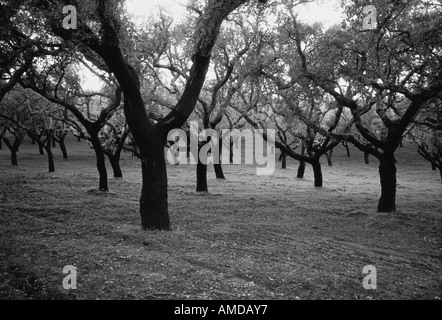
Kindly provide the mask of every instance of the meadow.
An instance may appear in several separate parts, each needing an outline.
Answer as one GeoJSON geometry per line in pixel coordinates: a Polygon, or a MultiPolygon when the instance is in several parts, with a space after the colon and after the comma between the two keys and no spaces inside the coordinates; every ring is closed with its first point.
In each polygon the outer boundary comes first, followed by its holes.
{"type": "Polygon", "coordinates": [[[348,158],[343,147],[335,149],[332,168],[322,159],[324,188],[314,188],[312,168],[308,165],[304,179],[296,179],[297,162],[289,158],[287,170],[278,167],[272,176],[257,176],[253,165],[224,165],[226,180],[215,180],[212,167],[208,173],[209,193],[195,193],[195,165],[168,165],[169,206],[172,231],[142,231],[137,204],[141,189],[141,169],[138,159],[124,152],[121,163],[124,178],[115,180],[108,164],[110,193],[97,192],[98,181],[93,150],[87,144],[68,137],[69,160],[63,160],[59,150],[54,150],[56,171],[48,174],[46,156],[39,156],[37,146],[25,141],[20,149],[17,168],[9,165],[9,152],[5,146],[0,151],[0,299],[276,299],[280,300],[329,299],[442,299],[442,186],[439,176],[417,153],[414,146],[407,144],[397,152],[398,181],[397,190],[397,213],[377,213],[376,208],[380,192],[377,160],[372,157],[369,165],[364,164],[362,153],[353,148],[348,158]],[[65,276],[62,271],[67,264],[77,267],[77,290],[65,290],[61,284],[65,276]],[[363,268],[368,265],[375,265],[377,273],[377,290],[363,289],[363,268]]]}

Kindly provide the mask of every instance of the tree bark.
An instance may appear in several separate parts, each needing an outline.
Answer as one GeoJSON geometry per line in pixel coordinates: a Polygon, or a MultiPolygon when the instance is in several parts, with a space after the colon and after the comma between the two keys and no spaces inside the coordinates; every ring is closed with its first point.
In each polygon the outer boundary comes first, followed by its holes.
{"type": "Polygon", "coordinates": [[[346,149],[347,158],[348,157],[350,157],[351,156],[349,147],[347,142],[345,143],[343,143],[343,144],[346,149]]]}
{"type": "Polygon", "coordinates": [[[164,146],[165,142],[160,139],[153,139],[152,147],[150,151],[149,157],[142,156],[142,177],[143,183],[140,201],[140,211],[142,226],[143,230],[170,230],[170,223],[168,209],[167,178],[166,163],[164,153],[164,146]]]}
{"type": "MultiPolygon", "coordinates": [[[[300,179],[304,178],[306,164],[305,161],[300,161],[298,168],[297,174],[297,178],[301,178],[300,179]]],[[[306,148],[305,143],[306,142],[302,140],[301,143],[301,155],[304,155],[306,148]]]]}
{"type": "Polygon", "coordinates": [[[108,158],[110,163],[113,170],[114,179],[115,178],[123,178],[122,169],[121,171],[120,162],[120,156],[118,155],[112,155],[108,154],[108,158]]]}
{"type": "Polygon", "coordinates": [[[297,178],[301,178],[300,179],[304,178],[305,170],[306,165],[304,161],[300,161],[298,168],[297,174],[297,178]]]}
{"type": "Polygon", "coordinates": [[[51,147],[53,146],[52,139],[53,141],[52,133],[50,130],[49,133],[48,132],[47,137],[46,146],[44,147],[48,156],[48,166],[49,172],[54,172],[55,170],[54,159],[51,147]]]}
{"type": "Polygon", "coordinates": [[[392,212],[396,211],[395,199],[396,197],[396,168],[395,161],[393,153],[389,154],[384,152],[384,153],[380,159],[379,170],[381,185],[381,197],[378,204],[377,211],[380,212],[392,212]]]}
{"type": "Polygon", "coordinates": [[[44,155],[44,143],[38,140],[36,140],[38,145],[39,151],[39,153],[40,155],[44,155]]]}
{"type": "Polygon", "coordinates": [[[68,159],[67,149],[66,148],[65,141],[65,137],[60,137],[59,141],[59,145],[62,152],[63,157],[64,159],[68,159]]]}
{"type": "Polygon", "coordinates": [[[321,165],[319,159],[314,159],[311,164],[313,168],[314,176],[314,186],[317,187],[322,187],[323,185],[323,181],[321,165]]]}
{"type": "Polygon", "coordinates": [[[230,164],[233,164],[233,149],[234,143],[232,138],[230,138],[229,145],[230,151],[229,158],[230,164]]]}
{"type": "MultiPolygon", "coordinates": [[[[195,52],[192,56],[193,63],[183,93],[172,111],[156,124],[148,118],[144,102],[141,93],[141,85],[136,71],[125,60],[119,46],[118,33],[114,28],[111,9],[106,4],[111,2],[98,1],[97,11],[104,28],[104,41],[90,41],[87,45],[104,59],[106,64],[116,77],[123,91],[125,100],[124,109],[127,123],[139,148],[142,160],[143,182],[142,192],[140,200],[140,210],[143,229],[170,229],[167,199],[167,175],[164,148],[169,131],[182,126],[193,112],[202,88],[210,62],[211,52],[217,38],[222,23],[230,13],[245,2],[245,0],[236,0],[232,1],[209,1],[208,5],[202,15],[196,22],[194,45],[195,52]]],[[[72,33],[67,32],[61,28],[53,28],[65,38],[72,37],[72,33]]],[[[88,36],[94,39],[94,35],[90,31],[88,36]]]]}
{"type": "Polygon", "coordinates": [[[281,158],[282,164],[282,169],[286,169],[287,167],[287,154],[284,152],[281,153],[282,159],[281,158]]]}
{"type": "Polygon", "coordinates": [[[196,171],[197,169],[196,176],[197,180],[196,191],[199,192],[208,192],[207,175],[207,165],[202,163],[199,158],[199,154],[201,147],[202,149],[203,144],[199,144],[197,159],[197,166],[196,171]]]}
{"type": "Polygon", "coordinates": [[[96,163],[97,169],[99,173],[99,190],[102,191],[109,191],[108,184],[108,179],[106,167],[105,162],[105,155],[100,142],[98,138],[98,131],[97,133],[93,133],[89,132],[89,133],[91,137],[91,143],[94,149],[96,156],[96,163]]]}
{"type": "Polygon", "coordinates": [[[17,166],[18,164],[17,157],[17,153],[19,149],[19,147],[22,141],[22,139],[16,136],[15,139],[14,143],[11,144],[9,140],[10,139],[8,139],[4,137],[3,139],[6,145],[10,151],[11,153],[11,165],[13,166],[17,166]]]}
{"type": "Polygon", "coordinates": [[[213,164],[214,169],[215,173],[216,179],[221,179],[225,180],[226,179],[224,175],[221,159],[222,158],[223,140],[221,136],[220,136],[218,145],[220,150],[219,155],[218,164],[213,164]]]}
{"type": "Polygon", "coordinates": [[[215,164],[213,165],[215,173],[216,179],[225,179],[223,180],[227,179],[225,178],[223,170],[222,165],[220,162],[219,164],[215,164]]]}
{"type": "Polygon", "coordinates": [[[332,160],[333,150],[332,148],[329,152],[325,153],[327,160],[328,166],[333,166],[332,160]]]}
{"type": "Polygon", "coordinates": [[[365,164],[369,165],[369,155],[371,155],[367,152],[364,152],[364,158],[365,164]]]}
{"type": "Polygon", "coordinates": [[[11,150],[11,164],[12,166],[16,166],[18,165],[17,156],[17,151],[13,150],[11,150]]]}

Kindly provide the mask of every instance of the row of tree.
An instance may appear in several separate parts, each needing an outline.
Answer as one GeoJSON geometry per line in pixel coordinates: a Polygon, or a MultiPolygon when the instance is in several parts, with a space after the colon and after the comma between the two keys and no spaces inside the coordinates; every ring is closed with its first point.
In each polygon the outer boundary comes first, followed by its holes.
{"type": "MultiPolygon", "coordinates": [[[[333,149],[339,144],[352,144],[363,152],[378,159],[381,188],[378,212],[391,212],[396,210],[396,165],[395,152],[404,138],[416,143],[420,154],[441,171],[442,83],[441,7],[433,1],[370,1],[377,9],[377,25],[365,31],[363,27],[365,3],[342,1],[341,6],[346,16],[345,24],[324,29],[322,25],[301,23],[296,14],[297,6],[307,1],[262,1],[230,0],[188,1],[188,19],[176,22],[164,11],[136,25],[119,0],[95,1],[20,0],[1,2],[0,41],[4,48],[0,57],[2,79],[0,85],[0,138],[10,148],[13,160],[24,136],[29,135],[48,155],[50,172],[54,167],[51,146],[54,138],[61,146],[68,131],[89,141],[95,152],[100,180],[98,189],[108,191],[105,157],[109,159],[116,177],[123,176],[118,162],[123,149],[132,150],[141,160],[143,183],[140,201],[141,222],[144,229],[169,229],[166,162],[164,153],[168,132],[175,128],[188,128],[188,120],[199,120],[201,129],[239,128],[247,126],[257,129],[274,128],[277,132],[276,145],[280,150],[284,168],[287,156],[300,161],[297,177],[303,177],[306,162],[313,167],[316,187],[323,186],[320,158],[325,155],[330,166],[333,149]],[[62,7],[69,4],[77,8],[77,29],[64,29],[62,7]],[[95,92],[84,87],[81,75],[86,69],[104,84],[95,92]],[[9,142],[6,131],[16,140],[9,142]]],[[[207,191],[207,165],[197,162],[197,191],[207,191]]],[[[221,164],[214,166],[217,178],[225,178],[221,164]]],[[[200,149],[209,141],[199,141],[200,149]]]]}

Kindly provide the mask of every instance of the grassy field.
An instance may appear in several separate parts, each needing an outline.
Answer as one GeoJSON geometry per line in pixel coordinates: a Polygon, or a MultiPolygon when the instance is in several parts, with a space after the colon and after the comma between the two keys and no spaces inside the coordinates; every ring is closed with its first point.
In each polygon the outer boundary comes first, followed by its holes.
{"type": "Polygon", "coordinates": [[[314,188],[311,167],[307,167],[305,179],[296,179],[297,162],[288,159],[288,170],[277,169],[273,176],[256,176],[254,166],[225,165],[226,181],[217,181],[209,168],[209,194],[195,193],[195,166],[168,166],[170,212],[172,227],[171,232],[145,232],[141,230],[138,203],[141,186],[139,161],[124,153],[122,161],[123,179],[110,178],[111,192],[102,194],[94,189],[99,185],[93,152],[85,142],[76,142],[71,138],[68,144],[69,160],[62,160],[60,151],[55,149],[56,173],[48,174],[46,156],[39,156],[37,147],[25,140],[18,157],[19,167],[9,166],[9,150],[5,147],[0,152],[0,299],[442,299],[442,185],[437,172],[432,171],[429,164],[421,160],[413,147],[408,145],[398,151],[398,179],[397,212],[390,214],[375,212],[380,191],[377,163],[372,157],[370,165],[364,165],[362,153],[353,149],[351,158],[346,157],[343,147],[335,151],[333,167],[327,167],[323,158],[324,188],[314,188]],[[77,267],[78,282],[76,290],[63,290],[63,268],[66,264],[77,267]],[[377,270],[377,290],[364,290],[362,269],[367,265],[375,265],[377,270]]]}

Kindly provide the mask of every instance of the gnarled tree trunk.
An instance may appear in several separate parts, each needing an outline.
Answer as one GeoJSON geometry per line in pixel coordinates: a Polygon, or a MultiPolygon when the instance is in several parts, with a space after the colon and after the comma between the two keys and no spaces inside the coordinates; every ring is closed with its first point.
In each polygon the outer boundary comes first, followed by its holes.
{"type": "Polygon", "coordinates": [[[298,168],[297,174],[297,178],[301,178],[300,179],[304,178],[306,163],[304,161],[300,161],[298,168]]]}
{"type": "Polygon", "coordinates": [[[346,154],[348,158],[349,157],[351,156],[350,151],[348,144],[348,142],[344,142],[342,143],[346,150],[346,154]]]}
{"type": "Polygon", "coordinates": [[[216,179],[226,179],[224,175],[223,168],[222,169],[222,165],[220,162],[219,164],[215,164],[213,165],[215,173],[216,179]]]}
{"type": "Polygon", "coordinates": [[[313,166],[314,178],[314,186],[317,187],[322,187],[323,185],[323,181],[321,165],[318,157],[317,159],[313,159],[312,163],[311,161],[312,168],[313,166]]]}
{"type": "Polygon", "coordinates": [[[62,151],[63,159],[68,159],[68,156],[65,142],[65,138],[63,137],[64,138],[60,138],[59,141],[60,150],[62,151]]]}
{"type": "Polygon", "coordinates": [[[24,138],[17,137],[16,135],[14,143],[11,144],[9,140],[10,139],[8,139],[4,137],[3,139],[5,143],[10,151],[11,155],[11,165],[13,166],[17,166],[18,164],[17,157],[17,153],[19,149],[19,147],[23,139],[24,138]]]}
{"type": "Polygon", "coordinates": [[[40,155],[44,155],[44,143],[38,140],[36,140],[38,145],[39,151],[39,153],[40,155]]]}
{"type": "Polygon", "coordinates": [[[219,154],[218,163],[219,164],[213,164],[214,169],[215,173],[216,179],[225,179],[221,159],[222,157],[223,141],[222,137],[220,136],[218,145],[220,150],[219,154]]]}
{"type": "Polygon", "coordinates": [[[122,178],[123,176],[120,164],[120,155],[115,155],[107,154],[109,161],[113,170],[113,174],[114,178],[122,178]]]}
{"type": "Polygon", "coordinates": [[[196,167],[197,171],[196,177],[197,175],[197,180],[196,191],[199,192],[208,192],[207,175],[207,165],[204,164],[199,161],[198,162],[196,167]]]}
{"type": "Polygon", "coordinates": [[[286,169],[287,167],[287,154],[284,152],[282,152],[281,155],[281,160],[282,164],[281,165],[282,169],[286,169]]]}
{"type": "Polygon", "coordinates": [[[17,151],[15,150],[11,150],[11,164],[12,166],[16,166],[18,165],[17,156],[17,151]]]}
{"type": "Polygon", "coordinates": [[[328,166],[333,166],[332,157],[333,153],[333,149],[329,150],[331,151],[325,153],[327,160],[328,166]]]}
{"type": "Polygon", "coordinates": [[[369,159],[370,153],[366,152],[364,152],[364,160],[365,164],[369,165],[369,159]]]}
{"type": "Polygon", "coordinates": [[[396,211],[395,198],[396,200],[396,167],[394,155],[393,153],[387,153],[383,152],[385,153],[380,157],[379,171],[381,184],[381,197],[378,204],[377,211],[380,212],[392,212],[396,211]]]}
{"type": "Polygon", "coordinates": [[[49,130],[47,134],[47,137],[46,144],[44,147],[48,156],[48,168],[49,172],[54,172],[55,170],[54,159],[52,151],[53,142],[52,144],[53,137],[52,134],[52,130],[49,130]]]}
{"type": "Polygon", "coordinates": [[[109,191],[108,182],[108,178],[107,171],[105,163],[105,155],[102,147],[100,142],[98,138],[98,132],[92,132],[92,129],[89,133],[91,137],[91,143],[94,149],[96,157],[96,163],[97,169],[99,173],[99,190],[102,191],[109,191]]]}
{"type": "Polygon", "coordinates": [[[164,146],[166,138],[164,138],[164,142],[158,135],[158,139],[152,139],[150,151],[147,157],[142,150],[142,179],[143,183],[140,201],[140,211],[142,226],[143,230],[170,230],[170,223],[168,209],[167,177],[166,166],[166,162],[164,152],[164,146]]]}
{"type": "MultiPolygon", "coordinates": [[[[140,211],[143,229],[154,229],[169,230],[170,226],[167,199],[167,181],[166,162],[163,149],[167,139],[167,132],[171,130],[182,126],[194,110],[204,82],[210,62],[211,52],[218,36],[221,25],[230,13],[245,2],[245,0],[226,0],[224,1],[209,1],[205,10],[197,22],[195,29],[193,63],[185,88],[177,104],[169,114],[155,124],[147,116],[145,105],[141,94],[139,78],[134,68],[129,65],[123,56],[114,20],[115,8],[112,1],[98,1],[97,12],[104,29],[103,41],[87,41],[87,45],[104,59],[106,64],[116,77],[123,91],[125,99],[124,108],[126,120],[136,143],[139,148],[142,161],[143,186],[140,201],[140,211]]],[[[57,33],[67,39],[72,38],[72,33],[60,28],[53,27],[57,33]]],[[[86,32],[87,39],[95,39],[95,35],[91,32],[86,32]]],[[[86,42],[82,37],[80,41],[86,42]]]]}
{"type": "Polygon", "coordinates": [[[199,192],[208,192],[207,175],[207,165],[202,163],[200,159],[199,160],[199,155],[201,148],[205,145],[201,143],[200,142],[198,149],[198,154],[196,157],[197,164],[196,167],[196,180],[197,178],[196,191],[199,192]]]}

